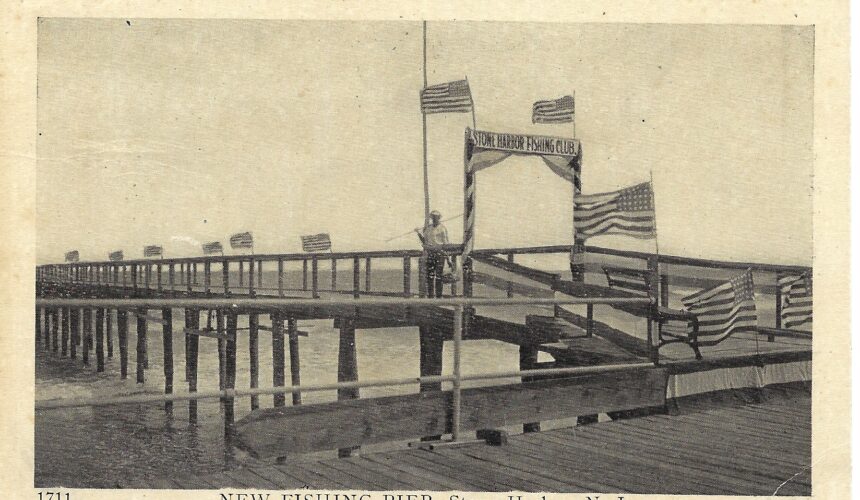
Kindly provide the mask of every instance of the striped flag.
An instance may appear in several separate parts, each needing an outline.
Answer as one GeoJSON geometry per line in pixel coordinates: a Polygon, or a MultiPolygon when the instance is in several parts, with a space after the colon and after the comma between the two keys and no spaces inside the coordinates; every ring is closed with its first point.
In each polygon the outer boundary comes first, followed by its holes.
{"type": "Polygon", "coordinates": [[[473,107],[473,103],[467,79],[429,86],[425,88],[421,91],[421,109],[424,114],[466,112],[470,112],[473,107]]]}
{"type": "Polygon", "coordinates": [[[161,256],[163,255],[163,247],[156,245],[149,245],[144,247],[143,252],[144,257],[148,257],[161,256]]]}
{"type": "Polygon", "coordinates": [[[327,250],[331,250],[331,244],[330,235],[327,233],[320,233],[320,234],[301,236],[303,252],[318,252],[327,250]]]}
{"type": "Polygon", "coordinates": [[[541,100],[534,103],[533,106],[532,123],[538,123],[550,124],[557,123],[569,123],[574,121],[574,97],[571,95],[567,95],[554,100],[541,100]]]}
{"type": "Polygon", "coordinates": [[[66,254],[65,255],[65,262],[79,262],[79,251],[75,250],[64,253],[66,254]]]}
{"type": "Polygon", "coordinates": [[[123,251],[121,250],[117,250],[119,251],[114,251],[109,253],[109,260],[112,261],[122,261],[124,258],[123,251]]]}
{"type": "Polygon", "coordinates": [[[223,245],[219,242],[215,241],[215,242],[204,243],[202,246],[202,250],[204,254],[223,253],[223,245]]]}
{"type": "Polygon", "coordinates": [[[235,249],[240,248],[253,248],[253,238],[251,232],[244,232],[235,234],[230,237],[230,242],[231,248],[235,249]]]}
{"type": "Polygon", "coordinates": [[[575,195],[574,200],[574,219],[575,237],[583,239],[593,236],[615,234],[625,235],[643,239],[656,237],[656,226],[652,187],[650,181],[616,191],[590,195],[575,195]]]}
{"type": "Polygon", "coordinates": [[[714,335],[721,334],[725,338],[733,333],[741,331],[756,332],[757,322],[757,315],[754,298],[754,286],[751,269],[729,280],[729,281],[708,289],[700,291],[683,298],[682,302],[688,311],[696,315],[698,320],[698,335],[714,335]]]}
{"type": "Polygon", "coordinates": [[[804,273],[799,275],[796,274],[782,275],[778,277],[778,285],[781,291],[782,301],[781,317],[784,328],[791,328],[812,322],[812,285],[810,273],[804,273]]]}

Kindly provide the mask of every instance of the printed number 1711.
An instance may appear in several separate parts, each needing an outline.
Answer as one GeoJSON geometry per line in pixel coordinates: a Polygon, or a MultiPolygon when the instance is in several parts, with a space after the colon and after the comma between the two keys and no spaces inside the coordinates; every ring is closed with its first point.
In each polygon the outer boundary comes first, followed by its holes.
{"type": "Polygon", "coordinates": [[[39,500],[70,500],[70,493],[68,492],[63,493],[59,492],[39,492],[38,495],[39,500]]]}

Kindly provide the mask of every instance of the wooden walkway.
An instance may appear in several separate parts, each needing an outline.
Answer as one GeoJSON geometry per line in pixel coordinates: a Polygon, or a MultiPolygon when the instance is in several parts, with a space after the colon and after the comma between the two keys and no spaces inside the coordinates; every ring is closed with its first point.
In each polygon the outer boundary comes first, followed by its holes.
{"type": "Polygon", "coordinates": [[[291,488],[385,490],[433,490],[651,493],[656,494],[811,495],[811,401],[808,393],[790,398],[736,406],[684,405],[683,415],[657,415],[512,436],[507,445],[498,447],[480,444],[453,449],[429,450],[410,449],[368,454],[356,457],[237,469],[215,474],[176,477],[124,485],[129,488],[209,489],[224,488],[286,489],[291,488]]]}

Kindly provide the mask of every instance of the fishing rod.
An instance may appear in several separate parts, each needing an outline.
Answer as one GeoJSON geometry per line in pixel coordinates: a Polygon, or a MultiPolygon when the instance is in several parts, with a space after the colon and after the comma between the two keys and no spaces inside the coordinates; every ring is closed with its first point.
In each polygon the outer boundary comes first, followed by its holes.
{"type": "MultiPolygon", "coordinates": [[[[386,240],[384,241],[387,243],[399,238],[407,236],[414,233],[414,229],[399,235],[393,237],[386,240]]],[[[459,218],[463,216],[462,212],[461,214],[456,215],[443,220],[440,222],[445,222],[453,220],[459,218]]]]}

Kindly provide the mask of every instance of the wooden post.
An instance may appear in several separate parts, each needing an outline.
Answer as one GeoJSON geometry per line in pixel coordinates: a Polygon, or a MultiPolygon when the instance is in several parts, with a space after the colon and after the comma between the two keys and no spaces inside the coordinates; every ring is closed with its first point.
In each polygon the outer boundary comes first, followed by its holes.
{"type": "Polygon", "coordinates": [[[278,269],[278,297],[284,297],[284,263],[283,258],[279,257],[277,261],[278,269]]]}
{"type": "Polygon", "coordinates": [[[244,262],[243,260],[239,260],[238,265],[239,263],[239,285],[240,287],[244,286],[244,262]]]}
{"type": "Polygon", "coordinates": [[[151,287],[151,277],[152,265],[147,262],[144,266],[145,288],[148,295],[151,287]]]}
{"type": "MultiPolygon", "coordinates": [[[[186,378],[188,382],[188,389],[190,393],[197,392],[198,364],[199,336],[195,334],[191,334],[186,331],[187,341],[186,354],[186,378]]],[[[195,309],[185,309],[185,325],[186,329],[199,330],[199,310],[195,309]]],[[[196,424],[197,420],[197,400],[189,400],[189,423],[196,424]]]]}
{"type": "Polygon", "coordinates": [[[104,350],[104,308],[98,307],[95,311],[95,322],[96,346],[97,372],[103,372],[105,369],[104,359],[105,361],[104,350]]]}
{"type": "MultiPolygon", "coordinates": [[[[219,376],[219,390],[224,390],[226,386],[227,371],[226,360],[226,343],[224,338],[225,330],[224,314],[220,309],[216,311],[216,330],[219,335],[217,341],[219,376]]],[[[219,399],[223,404],[226,400],[223,397],[219,399]]]]}
{"type": "MultiPolygon", "coordinates": [[[[508,298],[512,298],[514,297],[513,286],[513,282],[508,280],[507,285],[507,296],[508,298]]],[[[507,256],[507,261],[511,263],[514,263],[515,259],[515,254],[513,253],[508,253],[507,256]]]]}
{"type": "MultiPolygon", "coordinates": [[[[163,367],[165,382],[165,394],[173,394],[174,371],[172,313],[172,308],[162,308],[163,330],[163,367]]],[[[172,414],[173,405],[172,401],[165,401],[165,410],[172,414]]]]}
{"type": "Polygon", "coordinates": [[[67,307],[62,308],[62,328],[61,351],[61,356],[66,357],[68,353],[68,349],[70,328],[69,313],[70,309],[67,307]]]}
{"type": "Polygon", "coordinates": [[[669,307],[669,276],[666,274],[660,274],[660,302],[663,307],[669,307]]]}
{"type": "Polygon", "coordinates": [[[318,260],[315,255],[312,259],[312,298],[319,298],[318,289],[318,260]]]}
{"type": "MultiPolygon", "coordinates": [[[[285,379],[284,374],[285,355],[284,342],[283,320],[280,313],[275,312],[270,315],[270,319],[272,324],[272,335],[273,387],[283,387],[285,379]]],[[[273,394],[273,406],[278,407],[285,406],[285,394],[273,394]]]]}
{"type": "Polygon", "coordinates": [[[133,296],[138,296],[138,264],[131,264],[131,276],[133,292],[133,296]]]}
{"type": "Polygon", "coordinates": [[[91,338],[92,318],[91,314],[92,312],[90,308],[83,308],[83,328],[82,351],[82,361],[84,365],[89,365],[89,351],[91,343],[91,338]]]}
{"type": "MultiPolygon", "coordinates": [[[[420,377],[441,375],[443,363],[443,338],[439,330],[431,327],[423,326],[419,326],[419,345],[420,349],[419,358],[420,377]]],[[[442,387],[441,381],[433,383],[422,383],[419,388],[419,392],[426,392],[441,391],[442,387]]],[[[442,438],[439,435],[421,437],[421,441],[436,441],[442,438]]]]}
{"type": "MultiPolygon", "coordinates": [[[[782,317],[783,301],[782,290],[777,279],[777,283],[775,297],[776,302],[775,307],[775,328],[780,329],[782,328],[782,317]]],[[[770,337],[768,340],[771,341],[770,337]]]]}
{"type": "Polygon", "coordinates": [[[249,262],[248,292],[249,296],[254,297],[255,295],[255,283],[254,285],[255,277],[255,262],[253,258],[249,262]]]}
{"type": "Polygon", "coordinates": [[[408,297],[411,296],[411,259],[408,255],[403,258],[403,290],[404,296],[408,297]]]}
{"type": "MultiPolygon", "coordinates": [[[[259,346],[258,342],[259,332],[259,315],[256,313],[249,313],[248,317],[249,331],[249,354],[250,376],[250,389],[258,388],[259,384],[259,346]]],[[[251,410],[259,409],[259,397],[254,394],[251,398],[251,410]]]]}
{"type": "MultiPolygon", "coordinates": [[[[238,314],[231,312],[227,314],[227,323],[226,332],[227,334],[225,356],[225,389],[235,389],[236,371],[237,339],[237,324],[238,314]]],[[[234,425],[234,418],[235,402],[233,397],[229,397],[225,399],[224,407],[225,413],[225,431],[228,431],[234,425]]],[[[253,268],[249,266],[249,283],[253,278],[253,268]]]]}
{"type": "Polygon", "coordinates": [[[36,343],[37,348],[41,344],[42,330],[42,308],[37,306],[35,309],[35,337],[36,343]]]}
{"type": "Polygon", "coordinates": [[[77,346],[79,345],[80,331],[80,312],[78,308],[70,308],[70,356],[73,360],[77,358],[77,346]]]}
{"type": "Polygon", "coordinates": [[[121,379],[127,379],[128,367],[128,311],[121,309],[117,309],[117,326],[120,357],[120,365],[121,379]]]}
{"type": "Polygon", "coordinates": [[[191,263],[188,263],[186,269],[185,279],[186,285],[186,291],[188,292],[188,296],[191,296],[191,294],[193,290],[192,284],[191,269],[191,263]]]}
{"type": "Polygon", "coordinates": [[[105,314],[105,321],[106,319],[105,329],[107,344],[107,357],[112,359],[113,355],[113,339],[112,335],[113,311],[110,309],[106,309],[105,314]]]}
{"type": "Polygon", "coordinates": [[[143,384],[145,380],[144,375],[145,361],[147,346],[147,322],[145,318],[148,310],[141,308],[137,310],[137,327],[136,332],[137,336],[136,351],[136,382],[142,384],[143,384]]]}
{"type": "MultiPolygon", "coordinates": [[[[301,385],[299,347],[299,338],[296,318],[290,317],[287,322],[288,326],[289,347],[291,379],[291,385],[296,386],[301,385]]],[[[302,403],[301,392],[292,392],[292,399],[293,405],[299,405],[302,403]]]]}
{"type": "MultiPolygon", "coordinates": [[[[353,318],[343,318],[341,324],[339,335],[338,364],[338,382],[346,382],[358,380],[356,349],[355,340],[355,324],[353,318]]],[[[358,388],[343,388],[337,390],[338,401],[356,399],[360,396],[358,388]]],[[[340,458],[352,456],[358,447],[339,448],[338,455],[340,458]]]]}
{"type": "Polygon", "coordinates": [[[156,281],[156,289],[159,294],[163,291],[162,282],[162,273],[163,271],[162,264],[158,263],[160,264],[156,264],[156,274],[157,272],[156,281]]]}
{"type": "Polygon", "coordinates": [[[355,299],[359,298],[360,294],[360,261],[358,257],[353,257],[353,295],[355,299]]]}
{"type": "Polygon", "coordinates": [[[594,306],[593,302],[586,305],[586,337],[593,337],[594,327],[594,306]]]}
{"type": "Polygon", "coordinates": [[[463,297],[472,297],[473,292],[472,273],[472,261],[471,257],[464,257],[462,260],[463,288],[463,297]]]}
{"type": "MultiPolygon", "coordinates": [[[[454,281],[451,284],[451,295],[456,297],[457,293],[457,283],[458,282],[454,281]]],[[[456,255],[451,255],[450,258],[451,258],[451,262],[454,268],[455,270],[456,268],[458,256],[456,255]]]]}
{"type": "Polygon", "coordinates": [[[127,280],[128,270],[126,265],[122,265],[122,286],[124,289],[127,285],[127,280]]]}
{"type": "Polygon", "coordinates": [[[365,291],[370,293],[371,289],[371,258],[366,256],[365,261],[365,291]]]}
{"type": "Polygon", "coordinates": [[[192,264],[192,281],[194,286],[198,285],[197,270],[197,263],[195,262],[193,263],[192,264]]]}
{"type": "Polygon", "coordinates": [[[303,269],[302,286],[302,290],[307,292],[308,288],[308,264],[307,259],[303,259],[303,269]]]}
{"type": "Polygon", "coordinates": [[[207,296],[211,294],[211,262],[207,260],[204,264],[204,292],[207,296]]]}
{"type": "MultiPolygon", "coordinates": [[[[659,263],[657,255],[648,256],[647,263],[650,274],[648,282],[649,291],[648,296],[655,300],[659,297],[658,285],[660,280],[658,268],[659,263]]],[[[647,334],[649,350],[651,356],[651,360],[656,364],[659,360],[659,352],[655,345],[654,338],[654,328],[656,320],[656,304],[654,304],[654,312],[647,319],[647,334]]]]}
{"type": "Polygon", "coordinates": [[[336,292],[337,288],[337,259],[332,258],[331,261],[331,290],[336,292]]]}
{"type": "MultiPolygon", "coordinates": [[[[520,345],[519,350],[519,356],[520,370],[527,370],[534,369],[537,364],[538,351],[536,346],[530,345],[520,345]]],[[[539,432],[541,428],[540,422],[535,422],[531,423],[523,423],[523,433],[539,432]]],[[[524,376],[522,377],[522,382],[527,382],[532,381],[532,377],[524,376]]]]}
{"type": "Polygon", "coordinates": [[[258,289],[263,287],[263,261],[258,259],[257,264],[257,287],[258,289]]]}
{"type": "Polygon", "coordinates": [[[59,352],[59,334],[60,312],[60,308],[54,308],[52,312],[52,348],[53,352],[59,352]]]}
{"type": "Polygon", "coordinates": [[[225,296],[230,296],[229,287],[229,261],[225,259],[222,263],[222,279],[223,289],[225,296]]]}
{"type": "Polygon", "coordinates": [[[171,292],[170,296],[175,295],[172,293],[175,289],[175,265],[171,262],[168,266],[168,288],[171,292]]]}

